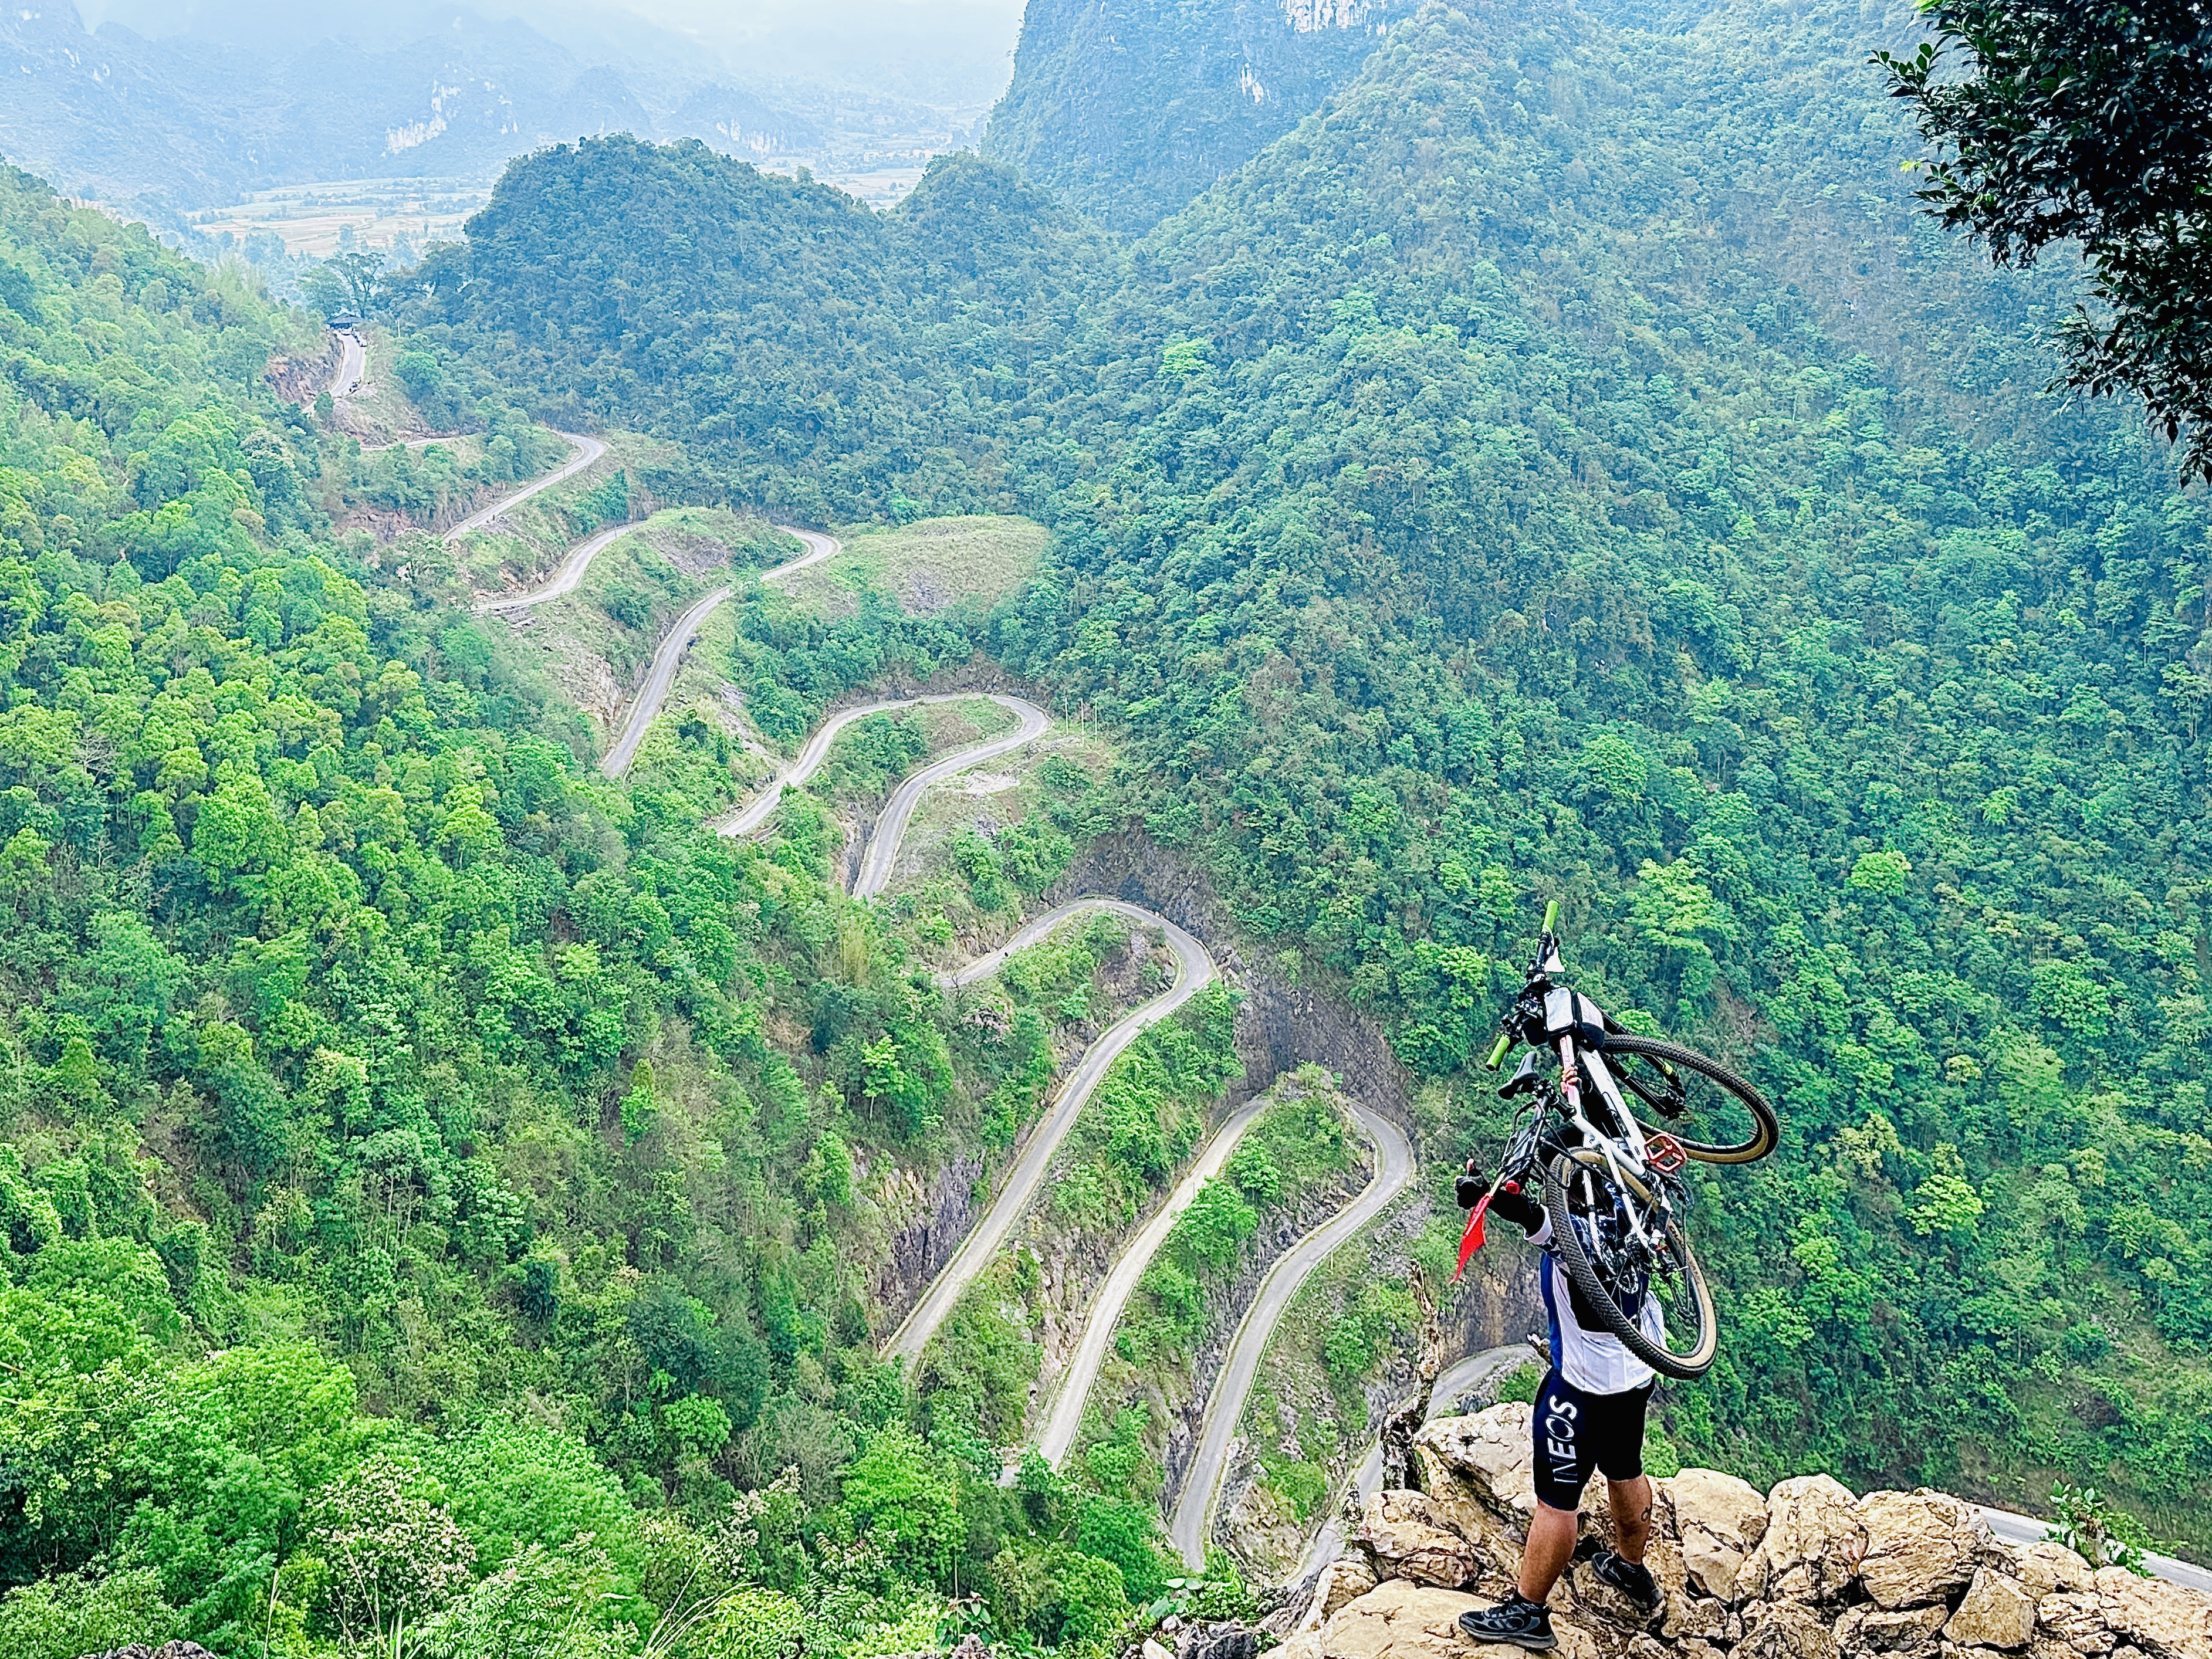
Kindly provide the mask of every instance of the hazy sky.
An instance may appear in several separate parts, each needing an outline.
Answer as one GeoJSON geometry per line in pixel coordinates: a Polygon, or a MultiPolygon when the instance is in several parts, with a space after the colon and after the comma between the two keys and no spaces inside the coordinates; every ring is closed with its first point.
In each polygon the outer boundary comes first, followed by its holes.
{"type": "MultiPolygon", "coordinates": [[[[670,49],[687,40],[742,73],[837,80],[917,95],[988,101],[1005,83],[1020,21],[1023,0],[382,0],[378,5],[340,9],[285,0],[76,0],[87,27],[111,19],[149,37],[188,33],[243,46],[333,34],[381,46],[449,26],[454,12],[519,19],[588,58],[617,55],[672,65],[670,49]],[[637,30],[639,19],[659,28],[637,30]]],[[[711,66],[693,61],[682,67],[711,73],[711,66]]]]}

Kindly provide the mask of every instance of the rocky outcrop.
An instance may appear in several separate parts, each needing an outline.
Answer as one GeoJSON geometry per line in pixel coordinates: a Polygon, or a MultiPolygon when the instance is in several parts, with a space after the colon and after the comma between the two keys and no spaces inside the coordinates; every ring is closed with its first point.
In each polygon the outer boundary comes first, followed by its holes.
{"type": "MultiPolygon", "coordinates": [[[[1969,1504],[1935,1491],[1852,1492],[1826,1475],[1784,1480],[1764,1495],[1735,1477],[1695,1468],[1657,1482],[1649,1563],[1665,1595],[1660,1608],[1644,1615],[1577,1562],[1552,1595],[1552,1610],[1565,1659],[2212,1659],[2212,1596],[2114,1568],[2094,1571],[2071,1553],[2046,1543],[2016,1548],[1995,1538],[1969,1504]]],[[[1384,1491],[1369,1503],[1351,1553],[1296,1590],[1266,1621],[1285,1659],[1506,1659],[1518,1650],[1477,1648],[1457,1632],[1460,1613],[1486,1605],[1510,1588],[1530,1508],[1527,1406],[1504,1404],[1478,1414],[1431,1422],[1416,1438],[1410,1468],[1424,1491],[1384,1491]]],[[[1599,1485],[1582,1522],[1587,1544],[1608,1537],[1599,1485]]]]}

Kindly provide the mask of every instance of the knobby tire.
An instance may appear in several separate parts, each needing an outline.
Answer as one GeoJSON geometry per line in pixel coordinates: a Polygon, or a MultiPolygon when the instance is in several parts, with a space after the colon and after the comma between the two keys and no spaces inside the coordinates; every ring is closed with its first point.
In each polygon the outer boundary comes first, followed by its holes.
{"type": "MultiPolygon", "coordinates": [[[[1754,1118],[1755,1127],[1752,1138],[1734,1146],[1694,1141],[1668,1128],[1666,1124],[1642,1124],[1647,1136],[1660,1130],[1672,1134],[1692,1159],[1708,1164],[1745,1164],[1766,1157],[1778,1145],[1778,1120],[1774,1109],[1752,1084],[1723,1065],[1694,1051],[1666,1041],[1628,1033],[1607,1033],[1599,1051],[1605,1056],[1626,1055],[1701,1074],[1735,1097],[1754,1118]]],[[[1634,1094],[1625,1077],[1616,1071],[1615,1079],[1626,1096],[1634,1094]]]]}
{"type": "Polygon", "coordinates": [[[1679,1221],[1669,1221],[1666,1231],[1668,1247],[1681,1265],[1698,1324],[1698,1340],[1692,1351],[1680,1355],[1650,1340],[1630,1316],[1623,1312],[1593,1267],[1571,1220],[1567,1181],[1570,1174],[1587,1166],[1609,1188],[1614,1185],[1612,1172],[1595,1154],[1585,1151],[1580,1158],[1571,1152],[1561,1152],[1545,1163],[1543,1176],[1545,1197],[1552,1224],[1552,1249],[1589,1304],[1609,1330],[1641,1360],[1662,1374],[1678,1380],[1696,1380],[1710,1370],[1717,1352],[1717,1319],[1711,1293],[1679,1221]]]}

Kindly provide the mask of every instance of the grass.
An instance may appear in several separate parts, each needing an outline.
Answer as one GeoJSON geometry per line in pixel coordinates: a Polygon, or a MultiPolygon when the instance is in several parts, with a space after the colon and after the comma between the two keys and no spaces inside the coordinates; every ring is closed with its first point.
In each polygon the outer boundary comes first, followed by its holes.
{"type": "Polygon", "coordinates": [[[862,586],[873,586],[891,593],[912,614],[931,614],[964,600],[984,611],[1032,574],[1049,539],[1049,532],[1032,520],[1013,516],[973,516],[927,520],[890,529],[864,529],[846,534],[842,555],[790,580],[787,586],[796,604],[833,617],[848,614],[857,606],[854,596],[862,586]]]}

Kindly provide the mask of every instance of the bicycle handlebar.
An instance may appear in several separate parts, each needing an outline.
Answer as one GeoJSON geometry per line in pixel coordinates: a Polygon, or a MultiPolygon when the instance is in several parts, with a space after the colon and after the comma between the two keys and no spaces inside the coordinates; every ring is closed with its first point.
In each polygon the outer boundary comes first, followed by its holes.
{"type": "Polygon", "coordinates": [[[1548,902],[1545,915],[1542,932],[1548,934],[1555,932],[1559,911],[1559,902],[1555,898],[1548,902]]]}
{"type": "Polygon", "coordinates": [[[1498,1069],[1511,1043],[1511,1039],[1509,1034],[1500,1033],[1486,1060],[1487,1068],[1494,1072],[1498,1069]]]}

